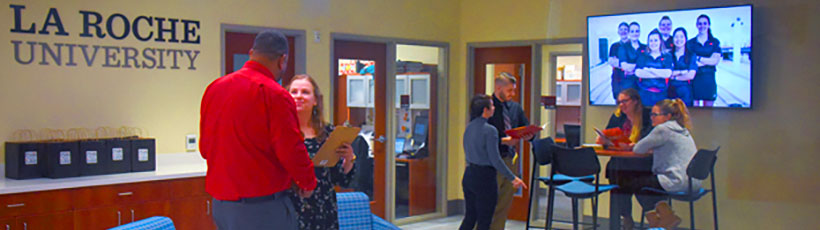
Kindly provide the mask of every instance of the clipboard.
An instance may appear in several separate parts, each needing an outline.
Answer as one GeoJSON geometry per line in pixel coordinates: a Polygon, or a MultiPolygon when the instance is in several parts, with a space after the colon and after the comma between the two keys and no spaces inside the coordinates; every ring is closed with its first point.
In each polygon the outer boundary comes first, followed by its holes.
{"type": "Polygon", "coordinates": [[[336,165],[340,159],[335,150],[342,146],[343,143],[352,143],[358,135],[361,129],[357,127],[336,126],[333,132],[331,132],[326,140],[312,160],[314,167],[332,167],[336,165]]]}

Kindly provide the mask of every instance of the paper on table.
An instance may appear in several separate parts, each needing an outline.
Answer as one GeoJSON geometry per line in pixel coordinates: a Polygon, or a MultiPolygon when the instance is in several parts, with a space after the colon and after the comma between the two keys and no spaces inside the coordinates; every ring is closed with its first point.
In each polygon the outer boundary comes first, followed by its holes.
{"type": "Polygon", "coordinates": [[[332,167],[336,165],[340,158],[336,153],[336,149],[340,147],[345,143],[351,144],[359,134],[360,128],[356,127],[351,127],[337,126],[329,136],[312,160],[315,167],[332,167]]]}

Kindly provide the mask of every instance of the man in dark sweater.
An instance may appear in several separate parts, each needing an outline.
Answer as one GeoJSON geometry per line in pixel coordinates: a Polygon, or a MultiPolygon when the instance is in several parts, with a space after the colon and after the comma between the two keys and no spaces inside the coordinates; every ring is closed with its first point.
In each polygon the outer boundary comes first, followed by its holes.
{"type": "MultiPolygon", "coordinates": [[[[514,101],[516,86],[516,78],[507,72],[501,72],[494,80],[493,104],[495,108],[493,115],[487,121],[496,128],[499,138],[499,153],[506,165],[514,172],[518,172],[518,168],[515,166],[514,159],[521,140],[529,141],[534,136],[526,136],[520,139],[513,138],[507,135],[504,131],[511,129],[529,125],[529,122],[521,105],[514,101]]],[[[498,200],[494,214],[491,229],[496,230],[504,229],[506,221],[512,202],[515,190],[509,180],[508,181],[500,172],[497,176],[498,192],[498,200]]]]}

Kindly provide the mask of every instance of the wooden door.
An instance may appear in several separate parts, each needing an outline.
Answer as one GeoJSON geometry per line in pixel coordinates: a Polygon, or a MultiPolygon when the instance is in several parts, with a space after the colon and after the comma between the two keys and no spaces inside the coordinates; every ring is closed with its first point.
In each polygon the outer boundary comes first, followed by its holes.
{"type": "Polygon", "coordinates": [[[177,229],[188,229],[211,230],[216,228],[211,216],[211,196],[197,196],[195,197],[190,197],[178,199],[171,201],[171,211],[170,215],[177,229]]]}
{"type": "Polygon", "coordinates": [[[11,229],[37,230],[61,230],[84,229],[89,229],[87,228],[75,228],[74,223],[73,211],[65,211],[63,212],[53,213],[41,215],[22,217],[17,218],[15,222],[16,228],[11,229]]]}
{"type": "MultiPolygon", "coordinates": [[[[256,33],[236,32],[225,32],[225,50],[224,54],[225,66],[224,75],[231,73],[242,67],[247,59],[249,52],[253,45],[254,40],[257,34],[256,33]]],[[[282,77],[282,81],[283,85],[287,84],[295,74],[295,54],[294,56],[295,49],[294,47],[295,37],[291,36],[286,36],[289,44],[289,49],[287,69],[282,77]]]]}
{"type": "MultiPolygon", "coordinates": [[[[352,59],[374,61],[374,71],[373,75],[374,83],[374,94],[373,119],[374,133],[373,138],[377,140],[382,136],[386,138],[386,79],[386,44],[380,43],[334,40],[334,54],[333,73],[338,73],[339,59],[352,59]]],[[[373,140],[371,148],[374,156],[373,161],[373,180],[372,184],[373,192],[373,200],[371,203],[371,211],[375,214],[383,218],[385,217],[386,188],[385,183],[386,164],[385,145],[383,142],[373,140]]],[[[334,106],[334,125],[340,125],[349,120],[353,120],[357,116],[367,116],[366,110],[362,115],[360,110],[353,108],[347,106],[347,88],[344,76],[335,76],[334,94],[335,98],[334,106]]],[[[357,172],[360,173],[369,173],[367,172],[357,172]]]]}
{"type": "Polygon", "coordinates": [[[130,213],[126,213],[121,211],[118,206],[108,206],[104,207],[94,208],[76,210],[73,212],[74,220],[74,229],[107,229],[127,223],[126,220],[130,220],[130,213]]]}
{"type": "MultiPolygon", "coordinates": [[[[474,77],[473,75],[474,89],[471,95],[488,92],[487,89],[492,92],[492,85],[486,85],[487,71],[487,64],[494,64],[506,68],[518,79],[516,83],[517,84],[515,101],[521,104],[530,121],[534,118],[529,117],[531,109],[530,105],[532,77],[531,63],[532,57],[532,46],[522,46],[519,47],[476,48],[474,54],[474,77]]],[[[520,220],[526,220],[529,192],[528,190],[522,189],[520,195],[514,196],[508,217],[509,219],[520,220]]],[[[518,150],[518,158],[522,181],[529,183],[530,179],[530,174],[531,148],[529,142],[525,142],[518,150]]],[[[517,175],[518,170],[513,169],[517,175]]]]}

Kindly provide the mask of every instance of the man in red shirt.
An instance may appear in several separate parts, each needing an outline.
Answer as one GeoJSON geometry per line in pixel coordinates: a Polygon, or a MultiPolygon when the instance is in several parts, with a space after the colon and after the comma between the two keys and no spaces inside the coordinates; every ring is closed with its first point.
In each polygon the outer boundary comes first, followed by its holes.
{"type": "Polygon", "coordinates": [[[312,162],[308,156],[302,135],[299,129],[294,101],[288,92],[277,83],[285,69],[287,62],[288,42],[284,35],[277,31],[263,31],[258,34],[250,51],[250,60],[239,70],[215,80],[206,89],[201,106],[201,135],[200,148],[202,156],[207,162],[206,191],[214,197],[213,218],[219,229],[296,229],[298,225],[296,213],[289,197],[293,183],[297,187],[299,196],[309,197],[317,183],[312,162]]]}

